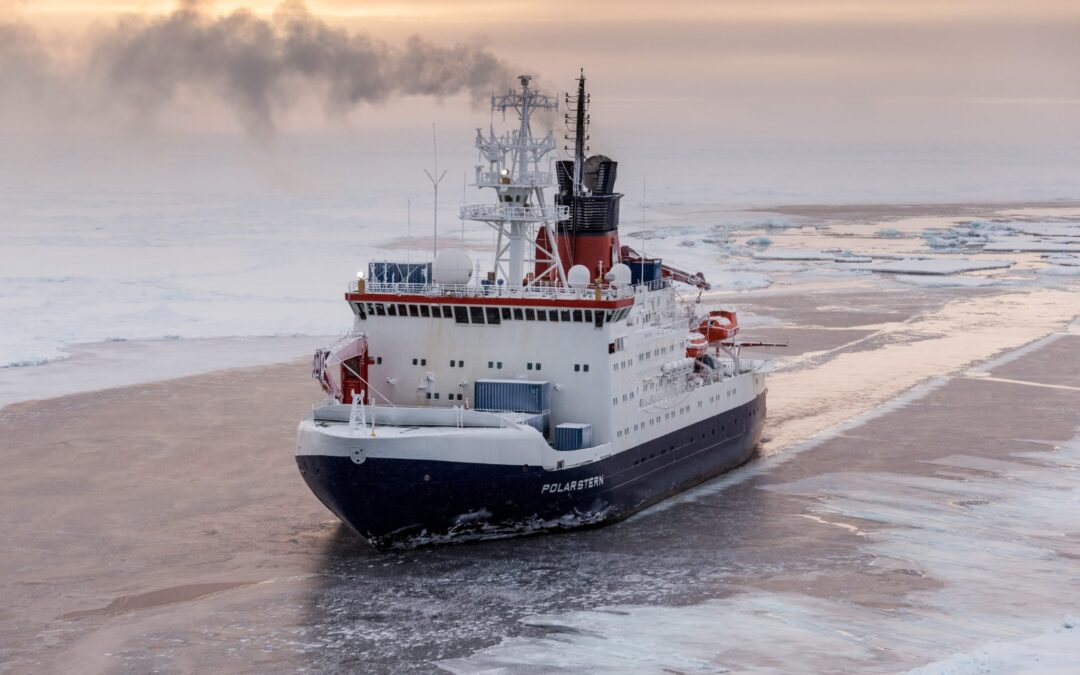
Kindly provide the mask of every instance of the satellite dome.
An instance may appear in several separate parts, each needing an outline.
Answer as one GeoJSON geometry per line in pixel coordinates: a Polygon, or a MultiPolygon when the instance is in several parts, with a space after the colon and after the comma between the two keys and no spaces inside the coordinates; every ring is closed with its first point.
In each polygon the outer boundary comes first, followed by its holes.
{"type": "Polygon", "coordinates": [[[467,284],[472,275],[472,261],[466,253],[459,249],[445,249],[437,254],[434,261],[432,274],[434,282],[438,284],[455,285],[462,285],[467,284]]]}
{"type": "Polygon", "coordinates": [[[618,287],[627,287],[631,285],[632,276],[630,267],[622,263],[616,263],[605,276],[605,280],[613,286],[618,287]]]}
{"type": "Polygon", "coordinates": [[[585,265],[577,264],[571,267],[567,274],[567,282],[571,287],[580,288],[586,288],[590,284],[591,278],[591,274],[589,270],[585,265]]]}

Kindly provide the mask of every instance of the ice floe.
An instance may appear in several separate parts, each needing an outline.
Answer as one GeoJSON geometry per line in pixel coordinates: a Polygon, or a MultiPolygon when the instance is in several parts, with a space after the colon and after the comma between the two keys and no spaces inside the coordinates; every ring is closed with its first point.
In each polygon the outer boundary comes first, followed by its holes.
{"type": "Polygon", "coordinates": [[[869,264],[853,266],[854,269],[893,274],[949,275],[984,270],[1002,269],[1010,267],[1015,263],[1009,260],[975,260],[963,258],[910,258],[906,259],[876,262],[869,264]]]}

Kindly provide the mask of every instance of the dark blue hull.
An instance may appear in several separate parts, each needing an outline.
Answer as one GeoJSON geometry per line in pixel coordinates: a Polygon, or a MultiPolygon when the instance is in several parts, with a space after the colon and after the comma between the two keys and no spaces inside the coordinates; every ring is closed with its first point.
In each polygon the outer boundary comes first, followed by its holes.
{"type": "Polygon", "coordinates": [[[765,426],[765,392],[752,402],[589,465],[549,471],[542,467],[370,458],[358,465],[349,458],[316,455],[296,456],[299,469],[310,488],[331,511],[376,547],[407,547],[445,541],[500,537],[585,526],[618,520],[746,462],[751,456],[765,426]]]}

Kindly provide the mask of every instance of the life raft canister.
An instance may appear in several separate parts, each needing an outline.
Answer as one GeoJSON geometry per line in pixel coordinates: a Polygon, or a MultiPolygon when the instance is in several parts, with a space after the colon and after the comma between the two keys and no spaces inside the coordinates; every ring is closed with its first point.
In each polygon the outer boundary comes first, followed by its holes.
{"type": "Polygon", "coordinates": [[[708,342],[705,336],[701,332],[693,331],[687,336],[684,342],[686,349],[686,357],[695,359],[700,357],[707,353],[708,347],[708,342]]]}
{"type": "Polygon", "coordinates": [[[719,342],[732,339],[738,332],[738,324],[736,312],[725,310],[714,310],[704,319],[700,322],[697,331],[702,334],[708,343],[719,342]]]}

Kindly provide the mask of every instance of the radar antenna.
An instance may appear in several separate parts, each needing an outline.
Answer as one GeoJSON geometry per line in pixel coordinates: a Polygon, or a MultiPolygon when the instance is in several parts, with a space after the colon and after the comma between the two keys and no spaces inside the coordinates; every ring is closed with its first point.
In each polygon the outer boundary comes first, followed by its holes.
{"type": "Polygon", "coordinates": [[[485,222],[496,231],[496,247],[495,274],[511,286],[528,286],[538,283],[565,282],[565,275],[555,243],[555,223],[568,217],[568,207],[545,204],[544,189],[555,185],[545,157],[556,148],[553,131],[538,139],[532,135],[531,118],[535,111],[558,111],[558,99],[532,89],[530,75],[520,75],[520,89],[491,97],[492,113],[514,111],[518,117],[518,128],[498,135],[491,126],[486,133],[477,128],[475,143],[481,163],[476,166],[475,187],[495,189],[497,204],[466,205],[461,208],[461,218],[485,222]],[[526,263],[536,264],[536,272],[526,276],[526,263]],[[526,257],[526,246],[532,251],[532,257],[526,257]]]}

